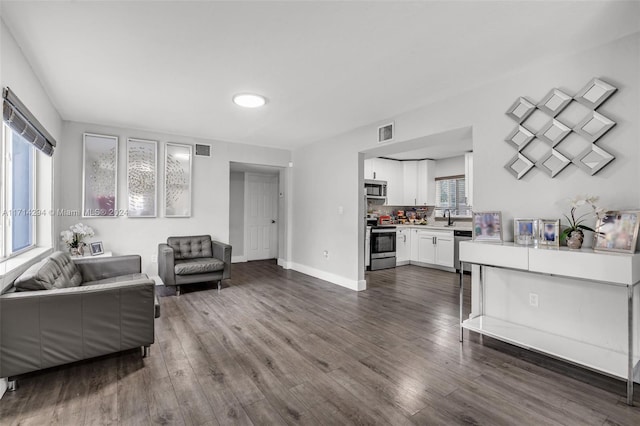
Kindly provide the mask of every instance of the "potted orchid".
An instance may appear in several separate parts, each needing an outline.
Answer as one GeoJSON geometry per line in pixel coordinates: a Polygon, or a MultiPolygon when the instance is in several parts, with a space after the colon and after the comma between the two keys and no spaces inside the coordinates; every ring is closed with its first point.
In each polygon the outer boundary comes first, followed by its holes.
{"type": "Polygon", "coordinates": [[[584,239],[584,235],[583,231],[588,231],[595,232],[595,230],[584,223],[593,215],[600,219],[605,213],[605,209],[597,206],[597,202],[599,201],[599,197],[586,195],[583,196],[579,195],[570,200],[571,204],[571,209],[569,215],[565,214],[564,216],[569,225],[562,231],[561,236],[562,240],[566,239],[568,248],[577,249],[581,248],[584,239]],[[579,210],[583,210],[584,205],[590,207],[586,212],[579,213],[579,210]]]}
{"type": "Polygon", "coordinates": [[[71,226],[69,230],[61,231],[61,240],[67,245],[72,256],[80,256],[84,255],[84,248],[86,245],[83,241],[85,237],[91,237],[95,235],[94,230],[90,227],[81,223],[76,224],[71,226]]]}

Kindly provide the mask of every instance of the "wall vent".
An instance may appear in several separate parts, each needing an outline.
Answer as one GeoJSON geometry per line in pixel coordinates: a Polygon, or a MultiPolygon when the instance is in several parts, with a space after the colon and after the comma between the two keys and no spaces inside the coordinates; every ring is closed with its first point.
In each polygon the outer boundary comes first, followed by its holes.
{"type": "Polygon", "coordinates": [[[210,157],[211,155],[211,145],[197,144],[195,146],[195,155],[197,156],[201,156],[210,157]]]}
{"type": "Polygon", "coordinates": [[[380,143],[387,142],[392,140],[394,136],[394,122],[392,122],[379,127],[378,128],[378,143],[380,143]]]}

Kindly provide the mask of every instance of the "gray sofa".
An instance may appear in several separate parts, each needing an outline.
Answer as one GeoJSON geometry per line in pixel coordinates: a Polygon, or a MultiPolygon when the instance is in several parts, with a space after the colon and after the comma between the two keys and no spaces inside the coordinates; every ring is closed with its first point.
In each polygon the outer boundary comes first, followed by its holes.
{"type": "Polygon", "coordinates": [[[72,260],[68,253],[59,251],[31,267],[15,280],[12,287],[0,297],[0,377],[10,377],[10,389],[15,389],[15,376],[41,369],[138,347],[143,348],[143,357],[148,355],[150,346],[154,341],[154,318],[159,316],[159,306],[155,297],[155,282],[142,273],[140,256],[123,256],[72,260]]]}
{"type": "Polygon", "coordinates": [[[219,290],[221,285],[221,280],[230,278],[232,246],[217,241],[213,241],[209,235],[201,235],[197,236],[189,236],[169,237],[166,244],[159,244],[158,251],[158,274],[166,286],[176,286],[176,295],[180,295],[180,285],[198,283],[217,282],[219,290]]]}

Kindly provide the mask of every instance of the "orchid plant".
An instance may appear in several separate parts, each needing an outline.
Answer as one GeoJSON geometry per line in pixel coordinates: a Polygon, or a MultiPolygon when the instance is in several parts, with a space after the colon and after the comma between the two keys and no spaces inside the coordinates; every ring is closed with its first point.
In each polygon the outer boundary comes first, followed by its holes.
{"type": "Polygon", "coordinates": [[[593,215],[598,219],[603,217],[606,211],[606,209],[596,206],[600,198],[596,196],[584,195],[585,196],[579,195],[570,200],[571,204],[570,214],[564,216],[568,223],[568,227],[563,230],[561,234],[561,238],[565,238],[571,235],[571,232],[576,231],[582,232],[584,230],[595,232],[595,230],[583,223],[593,215]],[[581,214],[577,212],[584,206],[592,207],[587,211],[581,214]]]}
{"type": "Polygon", "coordinates": [[[69,230],[61,231],[61,237],[62,241],[67,244],[71,248],[79,248],[85,244],[83,241],[85,237],[91,237],[95,235],[94,230],[90,227],[81,223],[76,224],[71,226],[69,230]]]}

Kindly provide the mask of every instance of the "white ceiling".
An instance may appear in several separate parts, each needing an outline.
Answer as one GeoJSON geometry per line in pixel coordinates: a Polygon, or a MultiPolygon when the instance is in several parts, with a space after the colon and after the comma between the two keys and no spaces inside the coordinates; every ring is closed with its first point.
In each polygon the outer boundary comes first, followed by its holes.
{"type": "Polygon", "coordinates": [[[486,2],[482,1],[364,2],[291,1],[287,2],[139,1],[114,2],[104,1],[42,2],[1,0],[4,19],[64,119],[290,149],[388,118],[482,84],[540,60],[598,45],[639,30],[640,6],[639,2],[581,1],[486,2]],[[261,93],[269,99],[266,108],[245,111],[231,103],[232,94],[247,91],[261,93]]]}

